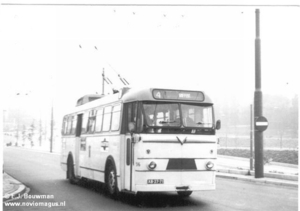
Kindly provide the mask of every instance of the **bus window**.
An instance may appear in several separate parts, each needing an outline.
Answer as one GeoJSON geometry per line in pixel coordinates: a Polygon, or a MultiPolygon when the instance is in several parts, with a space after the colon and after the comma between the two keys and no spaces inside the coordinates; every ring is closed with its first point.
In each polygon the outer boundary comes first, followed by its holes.
{"type": "Polygon", "coordinates": [[[88,118],[87,113],[83,114],[83,115],[82,119],[83,118],[81,130],[81,134],[86,133],[87,132],[87,128],[88,118]]]}
{"type": "Polygon", "coordinates": [[[142,132],[145,126],[145,122],[144,117],[142,110],[143,110],[142,107],[142,103],[139,103],[138,110],[138,112],[137,117],[138,115],[137,122],[137,127],[136,125],[137,131],[138,133],[142,132]]]}
{"type": "Polygon", "coordinates": [[[112,119],[112,123],[111,130],[113,131],[115,130],[119,130],[120,121],[120,117],[121,105],[118,105],[113,107],[112,119]]]}
{"type": "Polygon", "coordinates": [[[148,126],[164,126],[162,127],[169,126],[180,126],[180,120],[176,119],[177,115],[179,112],[179,107],[178,103],[158,103],[150,102],[148,103],[144,103],[143,106],[145,114],[146,122],[148,126]]]}
{"type": "Polygon", "coordinates": [[[71,125],[71,130],[70,134],[74,135],[76,130],[77,120],[77,116],[73,116],[72,119],[72,123],[71,121],[72,127],[71,125]]]}
{"type": "Polygon", "coordinates": [[[109,107],[104,108],[104,112],[103,123],[103,129],[101,130],[105,131],[109,131],[110,129],[111,120],[111,116],[112,106],[107,106],[109,107]]]}
{"type": "Polygon", "coordinates": [[[63,121],[63,131],[62,131],[65,136],[67,134],[67,130],[68,120],[67,122],[68,118],[69,117],[65,117],[63,121]]]}
{"type": "Polygon", "coordinates": [[[212,107],[210,106],[204,106],[185,104],[183,104],[181,105],[183,117],[183,125],[186,127],[212,127],[213,125],[212,107]]]}
{"type": "Polygon", "coordinates": [[[102,128],[103,114],[103,108],[102,108],[97,111],[96,122],[95,131],[97,132],[101,132],[102,128]]]}
{"type": "Polygon", "coordinates": [[[213,125],[213,118],[212,114],[213,112],[212,107],[204,107],[203,112],[203,114],[202,119],[204,123],[208,123],[207,124],[206,126],[208,127],[212,127],[213,125]]]}
{"type": "Polygon", "coordinates": [[[135,102],[131,103],[129,103],[127,107],[127,119],[126,128],[126,132],[130,132],[128,126],[129,123],[132,122],[136,123],[137,117],[137,103],[135,102]]]}
{"type": "Polygon", "coordinates": [[[67,122],[67,129],[66,134],[71,134],[72,124],[72,118],[74,117],[70,116],[69,115],[67,122]]]}
{"type": "Polygon", "coordinates": [[[87,129],[87,133],[93,133],[95,129],[96,114],[96,110],[93,110],[89,112],[88,124],[87,129]]]}

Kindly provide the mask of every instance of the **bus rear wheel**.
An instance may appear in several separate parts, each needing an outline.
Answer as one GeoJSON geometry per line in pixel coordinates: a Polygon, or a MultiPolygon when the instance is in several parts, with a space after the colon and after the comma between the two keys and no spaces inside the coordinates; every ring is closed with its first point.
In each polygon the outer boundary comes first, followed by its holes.
{"type": "Polygon", "coordinates": [[[116,171],[114,165],[110,164],[109,165],[106,172],[106,188],[107,192],[112,198],[116,198],[118,194],[117,181],[116,171]]]}
{"type": "Polygon", "coordinates": [[[68,178],[70,183],[73,184],[77,184],[78,182],[78,180],[75,176],[74,171],[74,167],[73,160],[71,159],[69,159],[67,167],[67,178],[68,178]]]}
{"type": "Polygon", "coordinates": [[[192,191],[179,191],[177,192],[180,197],[189,197],[192,193],[192,191]]]}

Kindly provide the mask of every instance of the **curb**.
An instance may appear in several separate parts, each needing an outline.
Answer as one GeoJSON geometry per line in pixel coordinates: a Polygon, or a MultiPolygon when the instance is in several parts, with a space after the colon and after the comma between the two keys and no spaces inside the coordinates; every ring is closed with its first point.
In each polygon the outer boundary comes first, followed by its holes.
{"type": "Polygon", "coordinates": [[[298,183],[294,181],[285,181],[276,179],[268,178],[254,178],[253,176],[247,175],[249,176],[238,174],[229,174],[218,172],[217,172],[216,176],[222,178],[227,178],[239,180],[244,181],[252,182],[258,184],[267,184],[283,186],[288,187],[298,188],[298,183]]]}
{"type": "Polygon", "coordinates": [[[15,190],[12,191],[14,192],[3,193],[3,203],[6,202],[8,202],[17,199],[21,198],[22,195],[29,192],[30,189],[28,188],[23,184],[12,177],[6,173],[5,173],[9,178],[10,179],[5,179],[9,181],[9,183],[19,187],[15,190]]]}
{"type": "MultiPolygon", "coordinates": [[[[294,175],[281,174],[273,173],[264,173],[264,176],[269,178],[273,178],[286,180],[293,181],[298,181],[298,176],[294,175]]],[[[254,171],[253,173],[250,174],[253,175],[254,175],[254,171]]]]}
{"type": "Polygon", "coordinates": [[[29,191],[28,187],[27,189],[25,185],[21,184],[20,186],[19,184],[19,188],[14,192],[9,194],[4,195],[3,198],[3,202],[7,202],[15,200],[21,198],[23,194],[28,193],[29,191]]]}
{"type": "MultiPolygon", "coordinates": [[[[268,178],[279,179],[293,181],[298,181],[298,175],[294,175],[282,174],[272,173],[266,172],[265,171],[264,176],[268,178]]],[[[255,174],[255,172],[254,171],[246,170],[227,169],[226,169],[219,169],[216,171],[222,173],[235,174],[247,176],[254,176],[255,174]]]]}

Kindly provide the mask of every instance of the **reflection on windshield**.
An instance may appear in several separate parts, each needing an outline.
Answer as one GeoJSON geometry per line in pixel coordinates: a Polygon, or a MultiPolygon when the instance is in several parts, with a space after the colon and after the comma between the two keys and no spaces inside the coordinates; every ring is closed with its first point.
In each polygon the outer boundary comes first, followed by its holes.
{"type": "Polygon", "coordinates": [[[179,108],[179,104],[175,103],[144,103],[143,106],[145,112],[145,116],[146,120],[148,126],[180,126],[179,108]]]}
{"type": "Polygon", "coordinates": [[[181,103],[182,104],[176,103],[160,103],[149,102],[143,103],[143,107],[147,126],[164,127],[194,127],[198,128],[203,127],[212,127],[213,125],[212,110],[212,106],[208,106],[187,104],[181,103]]]}

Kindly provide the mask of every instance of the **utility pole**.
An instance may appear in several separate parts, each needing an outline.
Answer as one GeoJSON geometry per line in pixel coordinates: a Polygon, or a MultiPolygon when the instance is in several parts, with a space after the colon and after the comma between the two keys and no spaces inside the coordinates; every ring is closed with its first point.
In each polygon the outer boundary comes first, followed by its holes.
{"type": "MultiPolygon", "coordinates": [[[[256,28],[255,49],[255,83],[254,104],[254,116],[255,120],[263,115],[262,108],[263,104],[261,87],[261,59],[260,38],[260,13],[259,9],[256,9],[256,28]]],[[[263,132],[258,130],[259,129],[255,128],[254,138],[255,144],[255,178],[263,178],[264,176],[263,151],[263,132]]]]}
{"type": "Polygon", "coordinates": [[[250,168],[251,172],[253,169],[253,116],[252,112],[253,110],[252,106],[253,107],[251,103],[250,108],[250,168]]]}

